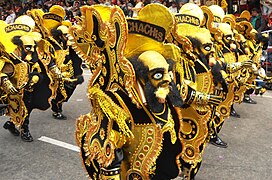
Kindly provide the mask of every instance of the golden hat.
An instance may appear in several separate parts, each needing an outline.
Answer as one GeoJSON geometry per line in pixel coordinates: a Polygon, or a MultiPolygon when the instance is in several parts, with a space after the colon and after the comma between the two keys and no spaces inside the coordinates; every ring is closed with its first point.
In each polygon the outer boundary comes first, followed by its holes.
{"type": "Polygon", "coordinates": [[[65,12],[64,8],[58,5],[53,5],[49,10],[49,12],[44,14],[43,17],[43,25],[50,31],[60,25],[61,25],[63,20],[65,16],[65,12]]]}
{"type": "Polygon", "coordinates": [[[203,42],[202,40],[206,39],[211,38],[209,30],[208,30],[205,28],[200,28],[200,26],[203,22],[204,18],[204,14],[202,10],[198,5],[190,3],[187,3],[180,8],[179,14],[176,14],[177,28],[177,34],[180,36],[191,37],[196,38],[200,40],[203,42]],[[199,19],[199,23],[195,23],[198,22],[193,19],[189,19],[191,18],[195,18],[199,19]],[[185,17],[189,15],[191,16],[187,17],[185,17]],[[181,18],[183,18],[182,20],[181,22],[181,18]]]}
{"type": "Polygon", "coordinates": [[[235,28],[238,32],[239,33],[245,36],[246,39],[251,39],[252,37],[252,32],[255,31],[256,31],[253,27],[251,23],[245,20],[244,21],[236,22],[236,24],[235,28]]]}
{"type": "Polygon", "coordinates": [[[36,33],[33,33],[32,31],[35,26],[35,22],[34,21],[31,17],[28,17],[25,15],[17,17],[14,23],[10,24],[5,23],[5,21],[0,21],[0,31],[1,35],[0,38],[0,42],[4,45],[6,53],[10,53],[12,52],[18,47],[12,43],[12,38],[16,36],[22,36],[27,35],[32,36],[36,36],[36,33]]]}
{"type": "Polygon", "coordinates": [[[240,14],[240,16],[236,18],[236,24],[235,28],[236,28],[238,32],[245,36],[246,39],[252,39],[252,38],[254,35],[255,34],[251,32],[255,31],[252,29],[254,29],[251,23],[250,22],[250,18],[251,16],[249,11],[245,10],[240,14]]]}
{"type": "Polygon", "coordinates": [[[199,26],[194,26],[187,24],[177,24],[177,34],[180,36],[190,37],[195,38],[199,40],[203,43],[203,42],[210,41],[211,39],[211,34],[209,30],[205,28],[197,27],[199,26]]]}
{"type": "MultiPolygon", "coordinates": [[[[202,9],[197,5],[193,3],[188,3],[184,4],[181,8],[180,7],[179,14],[186,15],[190,17],[193,17],[198,19],[199,20],[199,24],[201,24],[204,18],[204,15],[202,9]]],[[[191,20],[191,23],[197,24],[193,22],[192,21],[194,20],[191,20]]],[[[176,20],[178,16],[177,14],[176,18],[176,20]]],[[[185,18],[188,19],[190,18],[185,18]]],[[[184,22],[183,20],[182,23],[184,22]]]]}
{"type": "Polygon", "coordinates": [[[209,7],[209,8],[213,14],[214,16],[214,21],[219,23],[222,22],[225,15],[225,13],[222,7],[221,7],[217,5],[212,5],[210,6],[209,7]]]}
{"type": "Polygon", "coordinates": [[[180,53],[178,47],[173,44],[167,44],[164,42],[166,37],[168,36],[174,27],[174,17],[171,13],[168,8],[160,4],[149,4],[141,9],[138,14],[138,17],[134,18],[127,18],[128,26],[128,40],[124,55],[128,58],[138,55],[146,51],[151,50],[156,51],[162,54],[166,58],[176,59],[180,53]]]}
{"type": "Polygon", "coordinates": [[[44,38],[45,38],[51,34],[49,33],[48,29],[44,26],[44,22],[43,17],[45,13],[40,9],[33,9],[29,11],[27,11],[27,15],[31,16],[35,22],[36,24],[35,31],[37,31],[42,34],[38,35],[43,37],[44,38]]]}
{"type": "Polygon", "coordinates": [[[20,16],[17,18],[16,19],[14,22],[14,24],[25,24],[29,26],[32,30],[35,28],[35,22],[30,16],[26,15],[21,15],[23,16],[20,16]]]}
{"type": "Polygon", "coordinates": [[[217,28],[221,30],[223,33],[223,34],[227,35],[225,34],[233,34],[233,32],[231,28],[230,24],[226,23],[218,23],[217,26],[217,28]]]}
{"type": "Polygon", "coordinates": [[[57,5],[53,5],[49,10],[49,14],[50,13],[58,15],[63,19],[64,18],[66,14],[64,8],[61,6],[57,5]]]}
{"type": "Polygon", "coordinates": [[[27,11],[27,15],[31,17],[36,23],[37,24],[43,24],[43,19],[42,19],[44,14],[45,14],[42,9],[32,9],[27,11]]]}
{"type": "Polygon", "coordinates": [[[222,37],[222,33],[219,29],[215,27],[216,21],[215,23],[215,18],[212,12],[208,6],[201,6],[201,8],[204,14],[204,18],[202,23],[201,26],[202,27],[208,29],[215,39],[216,41],[220,41],[222,37]]]}

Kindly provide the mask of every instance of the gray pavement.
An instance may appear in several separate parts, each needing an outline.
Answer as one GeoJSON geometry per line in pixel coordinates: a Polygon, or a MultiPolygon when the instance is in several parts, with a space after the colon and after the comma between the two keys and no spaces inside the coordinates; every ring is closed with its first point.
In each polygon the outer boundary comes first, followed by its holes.
{"type": "MultiPolygon", "coordinates": [[[[86,88],[89,76],[85,74],[85,80],[84,84],[78,87],[69,102],[64,105],[64,113],[68,116],[68,120],[62,121],[54,120],[51,116],[51,110],[43,111],[36,110],[31,114],[30,121],[30,129],[35,141],[31,143],[23,142],[19,137],[15,137],[2,128],[3,124],[8,119],[5,117],[1,117],[0,126],[0,180],[83,180],[88,179],[82,166],[79,153],[74,151],[38,140],[42,135],[51,138],[70,144],[76,145],[74,135],[76,118],[83,114],[88,113],[89,109],[89,104],[86,95],[86,88]]],[[[253,98],[259,103],[255,105],[242,103],[241,105],[235,104],[236,110],[241,114],[241,118],[232,118],[227,119],[219,136],[227,142],[229,147],[225,149],[219,148],[208,144],[204,152],[203,163],[195,180],[265,180],[272,179],[272,167],[269,165],[272,164],[272,118],[271,114],[272,110],[272,91],[266,93],[263,97],[258,96],[253,98]]]]}

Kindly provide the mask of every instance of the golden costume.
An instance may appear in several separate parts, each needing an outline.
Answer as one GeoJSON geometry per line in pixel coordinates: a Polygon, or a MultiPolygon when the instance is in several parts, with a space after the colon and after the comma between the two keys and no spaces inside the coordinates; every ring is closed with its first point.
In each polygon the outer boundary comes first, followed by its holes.
{"type": "Polygon", "coordinates": [[[179,48],[171,44],[164,44],[164,38],[170,33],[174,23],[174,19],[168,9],[158,4],[149,4],[141,10],[138,17],[126,20],[121,9],[117,7],[108,7],[99,5],[82,8],[82,24],[70,29],[73,47],[88,64],[91,70],[92,74],[88,88],[88,93],[92,108],[91,113],[78,118],[76,136],[78,145],[80,146],[83,163],[89,175],[93,179],[171,179],[177,177],[180,171],[181,141],[179,132],[182,124],[179,108],[183,103],[179,92],[173,81],[171,73],[173,60],[180,55],[179,48]],[[154,18],[150,19],[150,13],[154,18]]]}
{"type": "Polygon", "coordinates": [[[208,128],[213,112],[212,110],[221,102],[222,98],[223,97],[215,95],[216,86],[222,83],[223,79],[219,71],[215,72],[216,66],[216,62],[211,54],[214,52],[210,32],[204,28],[199,28],[204,17],[201,8],[194,4],[188,3],[180,8],[180,13],[175,15],[177,23],[176,29],[172,33],[168,40],[179,46],[182,50],[180,61],[177,61],[175,70],[177,85],[183,98],[185,103],[181,111],[183,119],[182,138],[182,157],[181,162],[184,175],[184,179],[193,179],[199,169],[208,136],[208,128]]]}
{"type": "Polygon", "coordinates": [[[260,91],[261,95],[265,92],[265,88],[259,87],[257,87],[255,81],[257,77],[258,77],[265,81],[271,81],[271,78],[259,74],[259,69],[261,68],[260,59],[264,46],[266,46],[268,42],[268,35],[266,34],[258,34],[249,21],[250,21],[250,13],[246,10],[242,12],[240,16],[236,18],[236,24],[235,29],[242,35],[243,45],[246,49],[245,48],[247,56],[253,61],[253,63],[252,68],[248,70],[248,78],[246,83],[247,85],[247,92],[245,93],[244,102],[253,103],[251,104],[256,104],[256,103],[250,96],[250,94],[252,94],[254,90],[260,91]]]}
{"type": "Polygon", "coordinates": [[[239,54],[237,48],[232,29],[234,23],[231,18],[225,18],[225,24],[222,19],[225,17],[223,9],[218,6],[214,5],[209,7],[201,7],[206,15],[207,19],[205,27],[209,29],[214,39],[217,60],[221,63],[222,69],[225,75],[225,78],[228,83],[228,93],[224,93],[224,101],[218,106],[217,111],[217,116],[214,122],[215,122],[214,131],[218,133],[222,127],[225,118],[229,117],[229,115],[240,117],[240,115],[234,110],[233,103],[235,97],[240,97],[244,92],[245,88],[245,82],[248,76],[241,76],[241,72],[242,72],[249,67],[251,67],[252,63],[250,60],[246,59],[242,62],[238,62],[238,58],[239,54]]]}
{"type": "Polygon", "coordinates": [[[51,103],[51,108],[53,112],[52,116],[56,119],[67,119],[62,113],[62,105],[65,101],[66,103],[73,93],[77,85],[83,83],[83,77],[82,75],[83,71],[81,68],[82,61],[71,47],[68,41],[67,37],[68,29],[72,24],[68,21],[64,21],[65,14],[65,10],[61,6],[57,5],[53,5],[49,10],[49,12],[45,13],[40,9],[33,9],[30,11],[28,11],[28,15],[32,17],[35,21],[36,30],[42,34],[42,40],[40,44],[41,50],[44,49],[49,53],[40,53],[42,58],[44,59],[48,57],[53,60],[54,64],[49,70],[52,80],[50,87],[53,92],[51,103]]]}
{"type": "Polygon", "coordinates": [[[15,127],[15,125],[19,127],[22,140],[29,142],[34,140],[33,139],[29,131],[29,117],[32,110],[35,109],[45,110],[50,107],[49,100],[52,94],[52,90],[50,88],[51,79],[48,75],[48,70],[53,65],[50,58],[44,59],[40,58],[41,53],[45,53],[46,49],[41,49],[38,42],[42,39],[39,33],[33,32],[35,25],[34,20],[26,15],[24,15],[17,18],[13,24],[7,25],[3,22],[1,22],[1,32],[4,38],[0,40],[3,45],[2,54],[2,61],[5,65],[1,69],[1,73],[4,78],[2,83],[4,90],[7,94],[4,98],[4,102],[8,105],[7,115],[10,117],[10,121],[8,121],[4,124],[4,128],[7,129],[15,135],[19,135],[19,131],[15,127]],[[28,23],[26,25],[22,22],[28,23]]]}
{"type": "Polygon", "coordinates": [[[64,102],[67,102],[72,95],[77,85],[82,83],[84,80],[82,75],[83,71],[81,67],[82,63],[82,60],[71,47],[71,43],[68,39],[68,28],[73,25],[68,21],[64,21],[65,13],[64,8],[58,5],[54,5],[50,8],[48,13],[44,13],[42,17],[43,19],[43,27],[47,30],[49,35],[45,37],[48,41],[54,48],[54,54],[57,68],[59,69],[62,76],[57,83],[58,87],[56,91],[56,97],[51,100],[52,107],[51,108],[53,112],[52,116],[56,119],[67,119],[62,113],[62,106],[64,102]]]}

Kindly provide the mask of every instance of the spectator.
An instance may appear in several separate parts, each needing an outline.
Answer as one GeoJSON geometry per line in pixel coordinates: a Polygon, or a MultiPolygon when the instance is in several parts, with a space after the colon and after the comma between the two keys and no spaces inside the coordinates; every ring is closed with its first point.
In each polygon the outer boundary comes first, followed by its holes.
{"type": "Polygon", "coordinates": [[[73,13],[73,17],[78,16],[80,16],[80,2],[78,1],[74,1],[73,6],[71,9],[72,13],[73,13]]]}
{"type": "Polygon", "coordinates": [[[110,0],[105,0],[104,3],[104,5],[108,6],[112,5],[111,4],[110,0]]]}
{"type": "Polygon", "coordinates": [[[260,10],[260,0],[248,0],[248,8],[250,12],[251,12],[253,8],[256,9],[260,10]]]}
{"type": "Polygon", "coordinates": [[[92,5],[97,4],[97,2],[93,0],[89,0],[87,3],[88,5],[92,5]]]}
{"type": "Polygon", "coordinates": [[[151,0],[143,0],[143,2],[144,6],[145,6],[151,3],[151,0]]]}
{"type": "Polygon", "coordinates": [[[138,15],[138,13],[143,7],[144,6],[142,0],[136,0],[137,3],[136,4],[134,8],[132,8],[133,13],[133,17],[137,17],[138,15]]]}
{"type": "Polygon", "coordinates": [[[21,5],[15,5],[15,8],[14,6],[16,17],[23,15],[25,13],[24,10],[21,5]]]}
{"type": "Polygon", "coordinates": [[[3,6],[2,8],[3,4],[1,2],[0,5],[0,14],[3,14],[3,6]]]}
{"type": "Polygon", "coordinates": [[[6,19],[5,22],[8,24],[10,24],[14,22],[16,17],[15,13],[12,9],[11,11],[10,9],[9,14],[6,19]]]}
{"type": "Polygon", "coordinates": [[[259,33],[267,29],[267,24],[268,22],[264,19],[260,13],[260,10],[256,8],[253,8],[251,11],[251,17],[250,21],[252,25],[258,32],[259,33]]]}
{"type": "Polygon", "coordinates": [[[272,1],[270,0],[271,1],[267,0],[261,0],[260,2],[262,5],[262,14],[265,16],[269,16],[272,12],[272,1]]]}
{"type": "Polygon", "coordinates": [[[167,7],[170,7],[168,5],[168,1],[166,0],[162,0],[162,2],[159,2],[162,4],[167,7]]]}
{"type": "Polygon", "coordinates": [[[172,2],[171,7],[170,5],[169,9],[173,14],[178,13],[178,10],[176,2],[172,2]]]}
{"type": "Polygon", "coordinates": [[[200,0],[189,0],[190,3],[193,3],[198,5],[199,7],[201,4],[200,0]]]}
{"type": "Polygon", "coordinates": [[[189,0],[181,0],[179,1],[179,5],[178,9],[179,9],[185,4],[189,2],[189,0]]]}
{"type": "Polygon", "coordinates": [[[124,4],[123,2],[119,0],[118,2],[120,7],[123,11],[125,15],[125,16],[130,17],[132,17],[133,10],[132,12],[133,5],[128,1],[130,0],[125,0],[124,4]]]}
{"type": "Polygon", "coordinates": [[[248,9],[248,3],[247,5],[248,0],[240,0],[240,9],[239,14],[243,11],[248,9]]]}
{"type": "Polygon", "coordinates": [[[54,1],[53,0],[49,0],[45,2],[44,3],[45,9],[49,10],[52,5],[54,5],[54,1]]]}

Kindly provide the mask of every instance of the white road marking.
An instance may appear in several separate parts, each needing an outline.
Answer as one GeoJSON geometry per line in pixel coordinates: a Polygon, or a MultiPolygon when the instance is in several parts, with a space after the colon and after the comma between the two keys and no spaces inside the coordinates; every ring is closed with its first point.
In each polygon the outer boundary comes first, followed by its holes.
{"type": "MultiPolygon", "coordinates": [[[[51,138],[44,136],[40,136],[42,137],[38,138],[38,140],[45,142],[61,147],[77,152],[80,152],[80,148],[77,146],[67,143],[51,138]]],[[[272,98],[272,96],[270,95],[262,95],[262,97],[268,98],[272,98]]],[[[81,99],[77,99],[77,101],[81,101],[81,99]]]]}
{"type": "Polygon", "coordinates": [[[80,102],[84,100],[82,99],[77,99],[76,101],[80,102]]]}
{"type": "Polygon", "coordinates": [[[42,137],[38,138],[38,140],[52,144],[58,146],[71,150],[76,152],[80,152],[80,148],[77,146],[70,144],[54,139],[44,136],[40,136],[42,137]]]}

